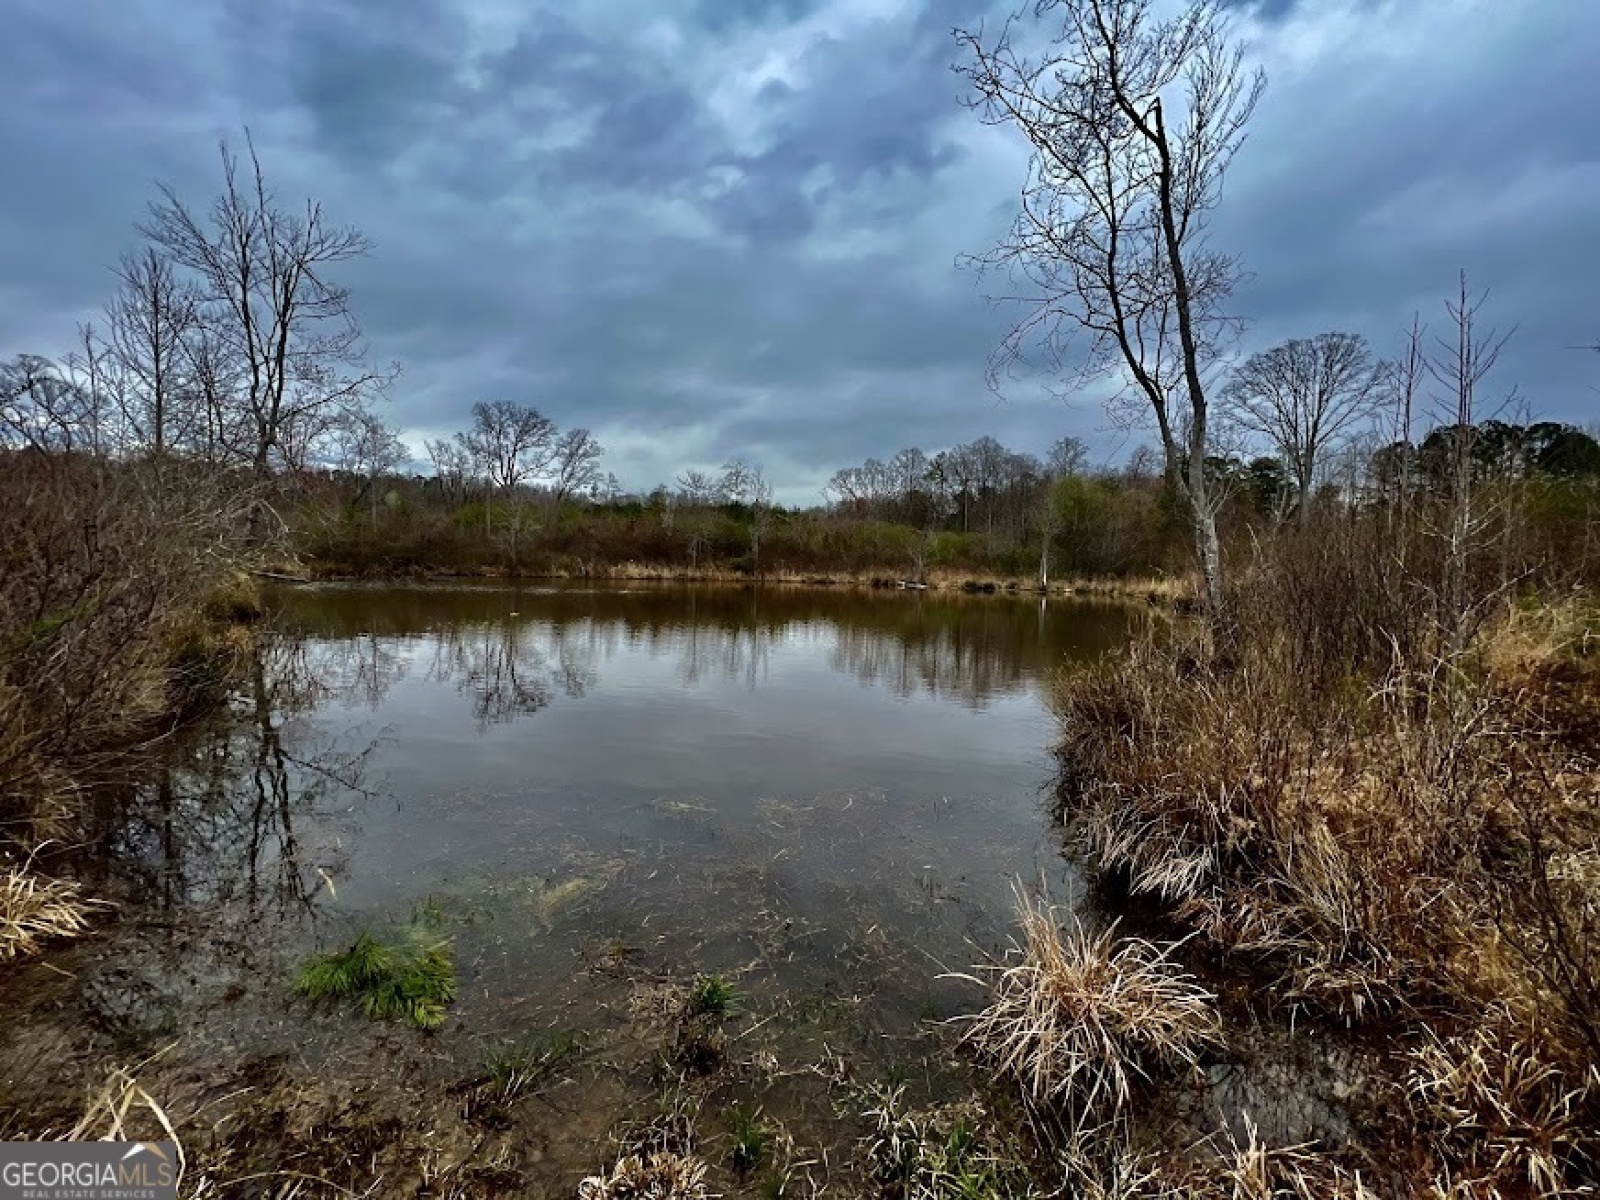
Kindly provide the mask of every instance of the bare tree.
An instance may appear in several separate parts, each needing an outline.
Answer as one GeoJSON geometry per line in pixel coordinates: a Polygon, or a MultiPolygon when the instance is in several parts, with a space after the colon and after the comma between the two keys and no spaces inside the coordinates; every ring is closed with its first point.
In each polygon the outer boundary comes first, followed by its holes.
{"type": "Polygon", "coordinates": [[[425,447],[434,468],[436,478],[445,501],[453,506],[465,502],[468,487],[473,477],[473,462],[470,454],[459,442],[441,438],[427,441],[425,447]]]}
{"type": "Polygon", "coordinates": [[[33,448],[38,450],[64,452],[93,450],[86,399],[81,388],[65,376],[52,361],[41,356],[24,354],[0,365],[0,447],[7,449],[33,448]]]}
{"type": "Polygon", "coordinates": [[[371,523],[376,527],[379,498],[379,479],[409,459],[409,452],[393,430],[372,413],[356,413],[344,421],[334,433],[334,447],[340,469],[362,478],[369,502],[371,523]]]}
{"type": "Polygon", "coordinates": [[[1444,542],[1444,575],[1438,602],[1447,652],[1453,657],[1465,650],[1497,592],[1473,602],[1468,589],[1468,569],[1473,555],[1485,547],[1492,516],[1489,505],[1479,496],[1474,477],[1474,450],[1480,406],[1479,391],[1514,332],[1483,331],[1478,320],[1488,294],[1471,290],[1464,270],[1460,273],[1457,297],[1445,303],[1455,338],[1437,338],[1438,352],[1423,365],[1443,390],[1436,401],[1442,425],[1433,436],[1443,433],[1448,456],[1444,542]]]}
{"type": "MultiPolygon", "coordinates": [[[[476,472],[486,479],[491,490],[501,489],[513,503],[511,532],[514,558],[516,536],[520,529],[521,508],[515,503],[519,487],[548,469],[556,435],[556,426],[535,407],[502,400],[473,404],[473,429],[455,435],[458,443],[471,459],[476,472]]],[[[492,528],[492,503],[485,506],[485,531],[492,528]]]]}
{"type": "Polygon", "coordinates": [[[1064,436],[1053,443],[1047,454],[1046,468],[1050,476],[1057,479],[1075,475],[1082,473],[1088,461],[1088,451],[1082,440],[1071,436],[1064,436]]]}
{"type": "Polygon", "coordinates": [[[192,364],[185,344],[197,322],[196,299],[177,275],[170,260],[152,245],[137,254],[124,254],[116,271],[119,289],[106,308],[112,353],[123,378],[121,411],[132,441],[159,457],[177,443],[188,443],[203,414],[195,412],[191,403],[197,397],[187,378],[192,364]]]}
{"type": "Polygon", "coordinates": [[[760,467],[736,458],[724,464],[719,489],[725,503],[746,505],[751,511],[751,556],[753,569],[760,574],[760,546],[769,520],[774,488],[765,478],[760,467]]]}
{"type": "Polygon", "coordinates": [[[205,215],[198,214],[165,184],[139,231],[189,276],[201,317],[241,368],[241,403],[250,434],[249,462],[258,473],[266,473],[281,455],[287,429],[331,428],[330,411],[359,408],[384,388],[397,369],[382,374],[365,366],[365,348],[344,287],[333,281],[334,268],[367,253],[371,244],[356,228],[330,225],[317,201],[307,200],[302,212],[278,206],[247,133],[249,160],[244,166],[225,144],[221,147],[224,187],[205,215]]]}
{"type": "Polygon", "coordinates": [[[697,470],[687,470],[677,477],[680,494],[687,504],[697,507],[702,507],[710,504],[717,498],[718,490],[717,481],[705,472],[697,470]]]}
{"type": "Polygon", "coordinates": [[[1061,480],[1081,474],[1087,461],[1087,447],[1076,437],[1064,436],[1052,444],[1045,461],[1043,483],[1036,502],[1041,544],[1041,552],[1038,583],[1041,589],[1048,588],[1051,550],[1060,528],[1060,508],[1056,501],[1056,484],[1061,480]]]}
{"type": "Polygon", "coordinates": [[[473,429],[456,435],[457,441],[493,487],[509,491],[517,488],[546,470],[550,462],[556,435],[555,424],[534,407],[503,400],[473,404],[473,429]]]}
{"type": "Polygon", "coordinates": [[[977,93],[973,103],[988,123],[1015,125],[1034,149],[1012,234],[993,251],[975,260],[984,271],[1004,270],[1023,287],[1022,294],[1001,298],[1021,304],[1025,312],[991,362],[991,381],[1038,342],[1056,367],[1085,334],[1084,377],[1119,376],[1158,427],[1169,477],[1188,503],[1208,609],[1215,619],[1222,611],[1223,574],[1216,524],[1218,502],[1208,482],[1208,377],[1220,344],[1234,328],[1223,307],[1239,274],[1235,261],[1206,248],[1205,218],[1218,201],[1223,177],[1265,83],[1261,72],[1246,72],[1218,0],[1203,0],[1170,21],[1155,18],[1150,0],[1040,0],[1032,9],[1037,18],[1059,16],[1060,27],[1040,56],[1031,58],[1013,43],[1011,21],[991,45],[978,33],[957,31],[957,40],[972,56],[963,72],[977,93]],[[1183,103],[1169,123],[1167,103],[1181,90],[1183,103]]]}
{"type": "Polygon", "coordinates": [[[1332,448],[1363,419],[1374,414],[1388,370],[1374,359],[1364,338],[1354,333],[1327,332],[1308,339],[1294,339],[1250,357],[1236,370],[1224,393],[1229,419],[1242,430],[1267,438],[1288,466],[1296,484],[1298,518],[1302,527],[1308,522],[1318,470],[1332,448]]]}
{"type": "Polygon", "coordinates": [[[601,482],[603,477],[598,464],[604,450],[596,438],[586,429],[574,428],[557,437],[552,445],[550,467],[553,497],[556,504],[578,493],[593,488],[601,482]]]}

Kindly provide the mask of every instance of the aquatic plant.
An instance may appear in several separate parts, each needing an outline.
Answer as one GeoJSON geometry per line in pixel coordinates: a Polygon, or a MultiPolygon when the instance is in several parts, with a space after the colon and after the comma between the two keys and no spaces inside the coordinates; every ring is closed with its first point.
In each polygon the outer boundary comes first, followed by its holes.
{"type": "Polygon", "coordinates": [[[315,957],[303,967],[294,987],[298,994],[313,1001],[350,1000],[371,1020],[404,1020],[420,1029],[433,1029],[444,1023],[446,1006],[455,998],[456,978],[449,943],[443,940],[423,940],[414,934],[392,944],[381,942],[364,930],[346,951],[315,957]]]}
{"type": "Polygon", "coordinates": [[[520,1040],[502,1042],[491,1048],[484,1054],[483,1065],[496,1098],[504,1103],[510,1103],[529,1093],[558,1067],[578,1056],[583,1050],[582,1036],[572,1030],[551,1030],[520,1040]]]}
{"type": "Polygon", "coordinates": [[[1025,1166],[1020,1149],[995,1128],[975,1098],[918,1111],[907,1106],[903,1086],[872,1085],[861,1094],[862,1115],[873,1129],[864,1141],[866,1159],[883,1194],[903,1196],[906,1200],[1020,1200],[1040,1194],[1025,1166]]]}
{"type": "Polygon", "coordinates": [[[736,990],[730,982],[719,975],[712,974],[699,977],[691,984],[686,1001],[686,1012],[689,1017],[703,1016],[722,1020],[728,1015],[737,996],[736,990]]]}
{"type": "Polygon", "coordinates": [[[963,1041],[1019,1083],[1028,1102],[1072,1113],[1075,1123],[1103,1113],[1119,1114],[1127,1104],[1134,1082],[1158,1063],[1194,1066],[1201,1051],[1221,1038],[1215,997],[1171,960],[1170,951],[1138,938],[1117,938],[1114,929],[1092,934],[1076,926],[1068,933],[1057,909],[1045,898],[1034,899],[1018,885],[1016,892],[1024,942],[1013,950],[1011,965],[991,965],[966,978],[990,984],[992,1002],[977,1015],[960,1018],[967,1023],[963,1041]]]}
{"type": "Polygon", "coordinates": [[[761,1119],[761,1112],[759,1108],[752,1111],[736,1106],[727,1113],[727,1122],[732,1138],[730,1158],[736,1170],[742,1173],[750,1172],[760,1166],[767,1154],[771,1138],[770,1131],[761,1119]]]}

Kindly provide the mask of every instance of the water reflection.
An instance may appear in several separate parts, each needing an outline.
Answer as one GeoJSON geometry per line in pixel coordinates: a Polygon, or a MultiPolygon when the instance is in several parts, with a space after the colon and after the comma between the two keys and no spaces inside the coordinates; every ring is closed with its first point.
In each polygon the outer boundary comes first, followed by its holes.
{"type": "Polygon", "coordinates": [[[294,629],[329,643],[352,690],[374,708],[407,670],[406,644],[422,639],[434,647],[428,674],[470,697],[477,720],[486,726],[543,710],[557,695],[577,699],[599,685],[605,665],[630,654],[675,661],[677,679],[688,688],[713,679],[755,688],[770,680],[774,652],[788,648],[904,699],[921,694],[977,707],[1036,688],[1061,661],[1097,655],[1125,639],[1131,616],[1125,607],[1032,599],[886,593],[674,587],[539,589],[416,586],[398,588],[324,587],[281,594],[294,629]]]}
{"type": "Polygon", "coordinates": [[[269,636],[260,639],[228,708],[198,727],[184,731],[121,786],[104,789],[96,798],[98,841],[108,852],[88,865],[132,905],[157,914],[192,907],[247,921],[312,914],[316,898],[345,866],[355,831],[355,802],[373,795],[367,766],[384,739],[320,730],[307,718],[329,699],[359,695],[376,704],[398,672],[394,662],[350,652],[351,646],[318,650],[302,638],[269,636]]]}
{"type": "MultiPolygon", "coordinates": [[[[457,692],[471,696],[474,716],[481,727],[543,710],[557,691],[570,698],[581,698],[598,680],[593,639],[585,636],[586,630],[571,626],[559,629],[529,620],[510,619],[498,626],[486,622],[448,624],[436,638],[429,679],[456,686],[457,692]]],[[[399,664],[399,654],[390,654],[399,664]]]]}
{"type": "MultiPolygon", "coordinates": [[[[701,804],[722,804],[705,844],[766,824],[770,807],[852,789],[894,789],[900,806],[878,839],[895,836],[914,806],[958,795],[1019,805],[1036,784],[1025,756],[1046,750],[1036,702],[1004,721],[975,712],[1039,688],[1065,658],[1093,655],[1123,639],[1130,617],[1123,608],[1041,607],[1036,600],[689,589],[328,588],[286,591],[277,630],[264,633],[228,711],[162,749],[138,778],[97,797],[101,845],[113,852],[94,859],[113,891],[147,912],[203,908],[229,920],[308,922],[349,883],[365,898],[404,894],[419,880],[451,878],[468,864],[509,863],[556,836],[619,844],[679,837],[701,804]],[[493,731],[558,707],[536,721],[542,740],[492,738],[493,731]],[[661,796],[698,797],[693,804],[651,808],[661,796]],[[903,710],[845,681],[909,702],[903,710]]],[[[966,845],[993,820],[972,815],[966,845]]],[[[1025,831],[1034,821],[1025,805],[1009,810],[1025,831]]]]}

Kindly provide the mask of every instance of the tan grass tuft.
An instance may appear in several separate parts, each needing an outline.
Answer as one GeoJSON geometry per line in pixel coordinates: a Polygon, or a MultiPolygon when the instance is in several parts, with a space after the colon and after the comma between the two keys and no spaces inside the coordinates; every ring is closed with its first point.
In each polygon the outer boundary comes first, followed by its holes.
{"type": "Polygon", "coordinates": [[[35,953],[45,941],[78,936],[89,928],[88,913],[94,905],[81,896],[78,884],[72,881],[41,878],[27,864],[9,866],[0,871],[0,961],[8,961],[35,953]]]}
{"type": "Polygon", "coordinates": [[[1059,910],[1044,898],[1036,899],[1017,887],[1023,944],[1015,949],[1012,963],[981,969],[993,995],[992,1004],[970,1019],[963,1040],[1019,1083],[1029,1101],[1075,1112],[1076,1123],[1124,1111],[1135,1082],[1157,1065],[1195,1066],[1201,1051],[1221,1038],[1215,996],[1174,963],[1170,951],[1138,938],[1119,939],[1113,929],[1091,935],[1069,915],[1073,930],[1064,929],[1059,910]]]}
{"type": "Polygon", "coordinates": [[[1487,1188],[1527,1186],[1536,1197],[1575,1195],[1569,1164],[1590,1160],[1600,1148],[1600,1133],[1594,1125],[1596,1099],[1600,1099],[1600,1079],[1594,1069],[1576,1081],[1542,1054],[1533,1035],[1516,1031],[1508,1012],[1487,1013],[1485,1023],[1467,1033],[1446,1037],[1430,1032],[1412,1055],[1407,1090],[1418,1120],[1473,1180],[1487,1188]]]}
{"type": "Polygon", "coordinates": [[[705,1200],[709,1195],[705,1182],[706,1164],[697,1157],[659,1150],[648,1155],[630,1154],[618,1159],[609,1173],[587,1177],[580,1182],[577,1192],[578,1200],[705,1200]]]}

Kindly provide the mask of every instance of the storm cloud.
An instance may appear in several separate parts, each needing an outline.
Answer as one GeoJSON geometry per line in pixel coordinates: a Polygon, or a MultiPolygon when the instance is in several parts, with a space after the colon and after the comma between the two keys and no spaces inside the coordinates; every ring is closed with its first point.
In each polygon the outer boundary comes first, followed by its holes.
{"type": "MultiPolygon", "coordinates": [[[[986,433],[1035,452],[1066,433],[1086,438],[1102,460],[1119,459],[1141,435],[1111,428],[1093,394],[1066,405],[1029,380],[996,398],[985,388],[985,362],[1007,323],[956,257],[989,248],[1010,223],[1027,158],[1017,136],[964,110],[951,29],[1004,19],[1005,10],[943,0],[676,0],[647,6],[586,0],[550,7],[493,0],[293,0],[289,3],[11,0],[5,21],[9,102],[0,116],[0,354],[58,354],[107,297],[114,264],[159,180],[203,205],[218,182],[218,140],[250,134],[281,198],[318,197],[333,218],[360,226],[377,245],[347,276],[375,358],[403,363],[386,412],[412,446],[462,426],[474,400],[510,397],[597,432],[623,485],[638,489],[737,454],[763,463],[787,502],[809,503],[836,467],[913,443],[934,449],[986,433]]],[[[1354,329],[1391,352],[1414,311],[1437,324],[1459,269],[1490,291],[1485,317],[1516,332],[1493,384],[1544,416],[1586,423],[1600,413],[1600,357],[1571,348],[1600,339],[1600,138],[1595,134],[1600,8],[1573,0],[1241,0],[1235,20],[1270,83],[1213,227],[1252,271],[1236,306],[1249,323],[1241,352],[1329,328],[1354,329]]]]}

